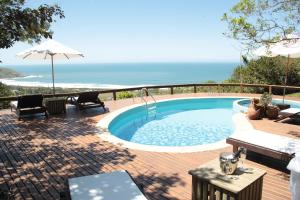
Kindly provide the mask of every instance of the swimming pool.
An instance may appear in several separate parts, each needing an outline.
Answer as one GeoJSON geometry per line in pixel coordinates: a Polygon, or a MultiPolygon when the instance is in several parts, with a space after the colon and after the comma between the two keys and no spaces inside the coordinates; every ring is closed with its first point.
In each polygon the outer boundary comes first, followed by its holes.
{"type": "MultiPolygon", "coordinates": [[[[109,114],[99,121],[97,125],[99,129],[99,137],[113,144],[127,148],[148,151],[182,153],[204,151],[217,149],[227,147],[225,140],[230,134],[237,134],[254,129],[243,112],[251,98],[231,97],[191,97],[193,98],[172,99],[162,100],[157,103],[156,114],[147,116],[147,112],[144,104],[137,104],[121,108],[109,114]]],[[[300,103],[295,101],[288,101],[288,103],[293,103],[292,107],[296,106],[300,107],[300,103]]]]}
{"type": "Polygon", "coordinates": [[[147,110],[145,106],[139,106],[128,110],[120,114],[109,123],[108,129],[111,134],[123,140],[135,143],[146,145],[173,147],[191,146],[215,143],[226,138],[234,132],[235,126],[232,119],[234,112],[232,108],[234,101],[241,99],[242,98],[194,98],[190,99],[181,99],[158,102],[156,105],[156,112],[147,114],[147,110]]]}

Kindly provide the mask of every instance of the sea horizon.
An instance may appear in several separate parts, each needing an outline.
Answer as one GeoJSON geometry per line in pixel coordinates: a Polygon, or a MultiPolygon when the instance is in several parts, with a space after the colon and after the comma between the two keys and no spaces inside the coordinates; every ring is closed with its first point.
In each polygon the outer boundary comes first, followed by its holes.
{"type": "MultiPolygon", "coordinates": [[[[234,69],[240,63],[236,62],[203,62],[137,62],[115,63],[95,63],[73,64],[54,64],[55,84],[56,87],[67,88],[80,88],[103,89],[113,89],[144,86],[171,84],[178,84],[201,83],[209,81],[222,82],[230,77],[234,69]]],[[[52,87],[51,64],[9,65],[2,65],[1,66],[9,68],[21,73],[25,76],[23,77],[5,79],[0,79],[2,83],[13,86],[42,87],[52,87]]]]}

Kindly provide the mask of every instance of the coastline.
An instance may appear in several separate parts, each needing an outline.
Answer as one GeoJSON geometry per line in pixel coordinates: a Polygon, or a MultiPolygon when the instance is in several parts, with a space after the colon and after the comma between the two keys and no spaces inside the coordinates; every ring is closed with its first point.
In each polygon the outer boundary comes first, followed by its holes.
{"type": "Polygon", "coordinates": [[[25,76],[24,74],[17,71],[13,69],[6,67],[0,67],[0,79],[9,78],[24,78],[25,76]]]}
{"type": "MultiPolygon", "coordinates": [[[[155,84],[149,84],[131,85],[127,85],[107,84],[94,84],[74,83],[55,83],[55,87],[57,88],[68,89],[101,89],[105,90],[112,89],[119,89],[126,88],[139,87],[152,86],[155,84]]],[[[20,78],[20,77],[16,77],[14,78],[4,79],[0,79],[0,83],[1,82],[6,85],[14,87],[22,87],[33,88],[31,87],[38,88],[47,88],[52,87],[52,83],[48,83],[28,81],[23,81],[15,80],[16,78],[20,78]]],[[[24,79],[33,77],[31,76],[25,76],[27,77],[22,77],[24,79]]]]}
{"type": "MultiPolygon", "coordinates": [[[[96,64],[60,64],[55,67],[55,83],[56,87],[69,88],[81,88],[104,89],[114,89],[158,85],[196,83],[204,83],[211,80],[217,82],[221,82],[228,79],[236,65],[236,63],[217,63],[213,62],[209,63],[198,62],[194,63],[171,63],[122,63],[106,64],[102,63],[96,64]]],[[[8,66],[13,70],[21,73],[25,75],[25,77],[16,77],[16,78],[4,76],[0,77],[0,81],[6,85],[15,86],[38,87],[52,87],[52,78],[51,69],[48,67],[41,67],[38,65],[17,65],[13,66],[8,66]]]]}

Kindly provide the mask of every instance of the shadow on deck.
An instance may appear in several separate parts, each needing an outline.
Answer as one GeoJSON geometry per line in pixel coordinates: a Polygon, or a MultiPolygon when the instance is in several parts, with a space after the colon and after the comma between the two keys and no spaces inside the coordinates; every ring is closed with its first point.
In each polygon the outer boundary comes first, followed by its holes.
{"type": "Polygon", "coordinates": [[[67,115],[56,116],[45,119],[41,117],[33,118],[25,118],[18,121],[15,115],[8,112],[0,113],[0,132],[1,136],[0,145],[0,183],[11,190],[11,199],[59,199],[59,193],[65,191],[67,187],[67,178],[76,177],[89,175],[111,171],[124,168],[128,170],[133,176],[145,189],[146,194],[152,199],[171,199],[176,200],[177,198],[168,196],[168,188],[178,184],[184,184],[176,174],[168,175],[157,172],[148,172],[147,167],[147,163],[140,163],[135,161],[136,155],[127,149],[117,147],[101,140],[96,136],[97,131],[93,117],[103,113],[101,109],[92,109],[80,112],[70,107],[67,115]]]}

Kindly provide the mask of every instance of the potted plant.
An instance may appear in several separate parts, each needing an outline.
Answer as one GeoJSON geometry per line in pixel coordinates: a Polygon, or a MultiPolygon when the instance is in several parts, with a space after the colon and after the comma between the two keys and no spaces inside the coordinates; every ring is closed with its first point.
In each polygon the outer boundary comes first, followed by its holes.
{"type": "Polygon", "coordinates": [[[248,109],[247,113],[247,117],[251,120],[255,120],[260,119],[260,108],[257,107],[257,105],[259,101],[258,99],[253,98],[251,101],[251,103],[248,109]]]}
{"type": "Polygon", "coordinates": [[[271,94],[265,92],[261,95],[260,100],[258,106],[261,110],[261,117],[268,117],[269,119],[273,119],[277,118],[279,113],[279,109],[278,106],[274,105],[272,105],[272,98],[271,94]]]}
{"type": "Polygon", "coordinates": [[[272,105],[272,96],[268,93],[266,92],[262,94],[260,98],[260,100],[258,106],[260,108],[261,112],[261,117],[265,117],[267,116],[266,111],[267,111],[267,107],[270,105],[272,105]]]}
{"type": "Polygon", "coordinates": [[[269,119],[276,119],[278,117],[279,111],[280,109],[275,105],[268,105],[267,107],[266,114],[269,119]]]}

